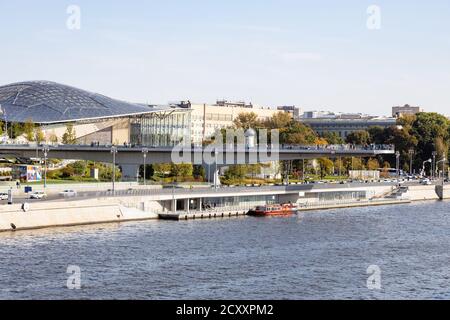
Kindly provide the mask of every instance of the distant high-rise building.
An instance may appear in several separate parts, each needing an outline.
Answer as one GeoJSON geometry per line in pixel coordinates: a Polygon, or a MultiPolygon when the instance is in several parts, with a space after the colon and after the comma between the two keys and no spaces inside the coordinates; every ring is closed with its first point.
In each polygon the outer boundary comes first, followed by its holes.
{"type": "Polygon", "coordinates": [[[420,107],[416,106],[411,106],[407,104],[403,106],[396,106],[392,107],[392,116],[397,118],[402,116],[405,115],[414,115],[423,111],[420,107]]]}

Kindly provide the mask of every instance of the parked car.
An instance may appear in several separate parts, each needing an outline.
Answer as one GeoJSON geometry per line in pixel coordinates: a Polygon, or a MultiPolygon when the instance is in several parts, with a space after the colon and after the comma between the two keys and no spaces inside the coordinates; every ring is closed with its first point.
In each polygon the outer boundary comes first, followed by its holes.
{"type": "Polygon", "coordinates": [[[67,190],[65,190],[59,193],[60,196],[67,197],[74,197],[78,194],[77,193],[75,190],[69,189],[67,190]]]}
{"type": "Polygon", "coordinates": [[[425,185],[430,185],[432,184],[430,180],[428,179],[422,179],[420,182],[420,184],[425,185]]]}
{"type": "Polygon", "coordinates": [[[8,193],[0,193],[0,200],[8,200],[8,193]]]}
{"type": "Polygon", "coordinates": [[[45,192],[37,191],[32,193],[29,196],[30,199],[42,199],[47,197],[47,194],[45,192]]]}

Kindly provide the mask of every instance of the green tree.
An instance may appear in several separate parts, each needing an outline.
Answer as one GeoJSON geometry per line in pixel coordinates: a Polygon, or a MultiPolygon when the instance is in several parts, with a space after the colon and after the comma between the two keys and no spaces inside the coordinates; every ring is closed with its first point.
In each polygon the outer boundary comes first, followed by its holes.
{"type": "Polygon", "coordinates": [[[308,126],[301,123],[297,121],[292,121],[290,126],[284,130],[280,130],[280,143],[285,144],[296,144],[311,145],[315,144],[317,138],[317,134],[308,126]]]}
{"type": "Polygon", "coordinates": [[[198,179],[201,178],[203,180],[205,180],[206,175],[206,171],[204,167],[200,165],[194,165],[193,168],[193,176],[198,179]]]}
{"type": "Polygon", "coordinates": [[[427,159],[431,158],[433,150],[439,153],[448,153],[448,144],[450,127],[449,124],[449,120],[444,116],[437,113],[418,113],[412,125],[411,132],[413,136],[417,139],[417,146],[415,150],[416,167],[421,166],[421,162],[427,159]]]}
{"type": "Polygon", "coordinates": [[[170,173],[171,169],[171,164],[169,163],[162,163],[158,164],[154,164],[153,167],[154,171],[161,176],[163,176],[170,173]]]}
{"type": "Polygon", "coordinates": [[[76,132],[73,125],[73,124],[68,123],[66,127],[66,130],[62,137],[62,142],[65,144],[76,144],[76,132]]]}
{"type": "Polygon", "coordinates": [[[284,112],[280,111],[280,112],[275,113],[272,117],[264,122],[264,126],[269,129],[280,129],[288,127],[291,123],[293,119],[292,118],[291,114],[284,112]]]}
{"type": "Polygon", "coordinates": [[[321,179],[325,177],[327,175],[333,173],[334,163],[330,159],[326,158],[319,158],[317,162],[318,162],[319,166],[320,174],[321,179]]]}
{"type": "Polygon", "coordinates": [[[377,159],[371,158],[367,161],[367,169],[370,170],[378,170],[380,167],[380,165],[377,159]]]}
{"type": "Polygon", "coordinates": [[[171,166],[170,172],[171,176],[175,177],[175,179],[177,182],[179,177],[180,178],[192,177],[193,173],[193,165],[189,163],[185,163],[179,164],[172,163],[171,166]]]}
{"type": "Polygon", "coordinates": [[[24,125],[24,133],[27,140],[31,142],[31,141],[35,141],[34,124],[32,120],[31,119],[27,119],[24,125]]]}
{"type": "Polygon", "coordinates": [[[253,129],[261,127],[262,125],[258,118],[257,114],[253,112],[248,112],[250,113],[243,112],[238,115],[233,121],[234,125],[237,129],[241,129],[246,130],[250,128],[254,128],[253,129]]]}
{"type": "Polygon", "coordinates": [[[36,126],[34,129],[34,131],[35,141],[39,143],[43,142],[45,140],[45,136],[43,132],[41,127],[40,126],[36,126]]]}
{"type": "Polygon", "coordinates": [[[238,180],[240,183],[244,179],[247,173],[245,165],[232,165],[225,171],[224,176],[224,178],[227,180],[238,180]]]}
{"type": "Polygon", "coordinates": [[[322,138],[326,140],[328,144],[332,145],[336,145],[343,144],[345,143],[344,139],[339,136],[336,132],[326,132],[322,134],[322,138]]]}
{"type": "Polygon", "coordinates": [[[346,139],[347,143],[348,143],[356,145],[366,145],[370,143],[370,137],[369,133],[365,130],[361,130],[352,132],[349,135],[348,134],[346,139]]]}
{"type": "Polygon", "coordinates": [[[82,176],[85,175],[86,171],[86,162],[84,161],[77,161],[68,166],[73,167],[73,174],[78,176],[82,176]]]}

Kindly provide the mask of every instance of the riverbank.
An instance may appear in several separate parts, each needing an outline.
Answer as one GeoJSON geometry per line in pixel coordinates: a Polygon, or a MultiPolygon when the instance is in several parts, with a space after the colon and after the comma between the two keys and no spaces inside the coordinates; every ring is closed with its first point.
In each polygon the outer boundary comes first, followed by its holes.
{"type": "MultiPolygon", "coordinates": [[[[165,210],[156,198],[143,195],[130,197],[104,197],[69,201],[62,199],[54,201],[34,202],[26,206],[22,204],[4,205],[0,206],[0,232],[45,228],[95,224],[157,219],[162,218],[179,220],[216,217],[227,216],[243,216],[243,212],[235,210],[228,212],[225,207],[222,213],[211,211],[184,213],[178,214],[167,212],[161,216],[161,210],[165,210]]],[[[439,200],[434,185],[416,185],[408,187],[408,191],[402,194],[401,198],[390,198],[341,202],[337,201],[303,203],[299,201],[300,211],[321,210],[373,206],[406,204],[414,201],[439,200]]],[[[444,199],[450,199],[450,186],[445,186],[444,199]]]]}

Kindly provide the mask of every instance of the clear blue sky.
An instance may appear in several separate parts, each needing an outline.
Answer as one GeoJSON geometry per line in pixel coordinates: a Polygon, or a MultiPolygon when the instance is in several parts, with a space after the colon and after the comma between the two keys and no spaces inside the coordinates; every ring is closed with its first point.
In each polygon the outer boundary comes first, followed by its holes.
{"type": "Polygon", "coordinates": [[[186,99],[197,102],[213,102],[218,98],[237,99],[265,105],[280,105],[295,104],[308,109],[329,109],[335,111],[360,112],[375,114],[389,114],[392,105],[407,104],[420,105],[429,111],[439,111],[450,115],[450,0],[423,1],[413,0],[379,1],[349,0],[289,1],[237,0],[123,1],[90,0],[56,1],[51,0],[29,1],[18,0],[12,1],[0,0],[0,85],[25,80],[50,80],[75,86],[129,101],[157,103],[186,99]],[[66,28],[67,8],[71,3],[81,7],[81,31],[71,31],[66,28]],[[366,26],[368,5],[377,4],[381,9],[381,30],[369,30],[366,26]]]}

